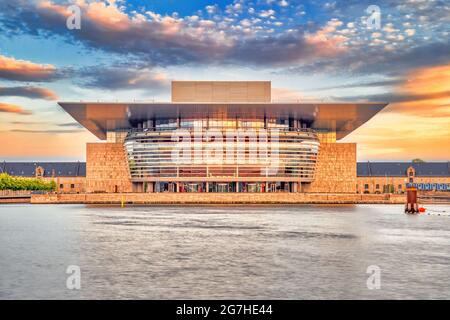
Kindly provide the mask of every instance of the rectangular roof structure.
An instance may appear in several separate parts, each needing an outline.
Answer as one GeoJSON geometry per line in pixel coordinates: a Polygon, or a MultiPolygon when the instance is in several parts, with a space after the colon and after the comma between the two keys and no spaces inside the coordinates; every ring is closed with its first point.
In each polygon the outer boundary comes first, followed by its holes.
{"type": "Polygon", "coordinates": [[[227,103],[223,102],[201,103],[184,102],[170,103],[120,103],[86,102],[58,102],[58,104],[78,122],[100,139],[105,140],[107,130],[130,129],[145,120],[156,118],[192,118],[217,117],[227,119],[253,119],[262,117],[275,118],[285,118],[289,117],[302,120],[309,123],[312,129],[321,130],[336,130],[336,139],[341,139],[366,122],[385,107],[388,103],[272,103],[268,102],[250,103],[227,103]]]}
{"type": "Polygon", "coordinates": [[[357,176],[361,177],[380,176],[396,177],[401,176],[406,176],[408,167],[413,167],[415,170],[415,175],[418,176],[443,177],[450,177],[450,162],[426,162],[422,163],[404,162],[357,162],[357,176]]]}
{"type": "Polygon", "coordinates": [[[256,102],[271,102],[271,81],[172,81],[171,101],[174,102],[256,102]]]}

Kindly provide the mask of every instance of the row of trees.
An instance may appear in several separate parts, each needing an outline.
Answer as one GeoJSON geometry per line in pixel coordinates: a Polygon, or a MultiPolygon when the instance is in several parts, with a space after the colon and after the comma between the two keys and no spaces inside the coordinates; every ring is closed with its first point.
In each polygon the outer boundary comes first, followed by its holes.
{"type": "Polygon", "coordinates": [[[31,179],[27,178],[13,177],[3,172],[0,176],[0,190],[37,190],[52,191],[56,190],[56,185],[55,181],[47,182],[41,179],[31,179]]]}

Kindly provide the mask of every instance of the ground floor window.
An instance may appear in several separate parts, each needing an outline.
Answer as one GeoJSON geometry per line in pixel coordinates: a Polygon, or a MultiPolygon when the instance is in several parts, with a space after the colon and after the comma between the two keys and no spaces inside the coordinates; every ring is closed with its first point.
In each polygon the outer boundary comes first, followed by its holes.
{"type": "Polygon", "coordinates": [[[221,193],[226,192],[236,192],[236,183],[234,182],[211,182],[213,183],[209,183],[209,192],[217,192],[221,193]]]}
{"type": "Polygon", "coordinates": [[[172,182],[156,182],[155,185],[155,192],[176,192],[176,184],[172,182]]]}
{"type": "Polygon", "coordinates": [[[183,182],[185,183],[180,183],[179,190],[179,192],[195,192],[193,193],[201,192],[205,192],[206,190],[206,183],[202,182],[193,182],[195,183],[183,182]]]}
{"type": "MultiPolygon", "coordinates": [[[[194,193],[204,192],[221,193],[233,192],[252,193],[277,192],[294,192],[294,182],[207,182],[154,182],[154,192],[171,192],[194,193]]],[[[148,183],[144,183],[144,193],[149,189],[148,183]]]]}

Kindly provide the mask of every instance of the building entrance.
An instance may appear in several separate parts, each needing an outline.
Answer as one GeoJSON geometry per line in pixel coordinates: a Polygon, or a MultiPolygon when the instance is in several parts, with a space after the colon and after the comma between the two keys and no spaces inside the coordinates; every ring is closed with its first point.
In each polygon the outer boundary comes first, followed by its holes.
{"type": "Polygon", "coordinates": [[[217,184],[217,192],[229,192],[228,184],[224,183],[221,183],[217,184]]]}

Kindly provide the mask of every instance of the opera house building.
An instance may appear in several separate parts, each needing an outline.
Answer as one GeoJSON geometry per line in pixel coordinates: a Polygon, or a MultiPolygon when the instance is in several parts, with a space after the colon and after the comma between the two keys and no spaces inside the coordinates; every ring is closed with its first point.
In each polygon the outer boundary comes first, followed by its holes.
{"type": "Polygon", "coordinates": [[[172,81],[171,102],[140,103],[136,102],[111,103],[95,102],[59,102],[60,106],[78,122],[104,142],[87,144],[85,189],[87,193],[121,192],[310,192],[356,193],[357,186],[356,144],[338,142],[370,119],[387,105],[386,103],[311,103],[271,102],[271,83],[267,81],[172,81]]]}

